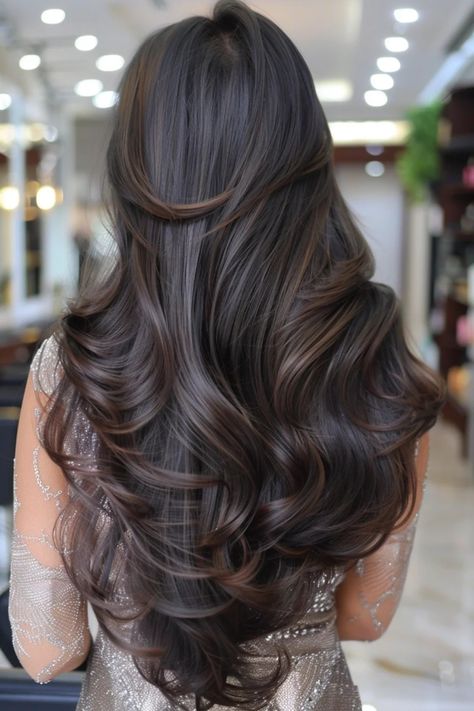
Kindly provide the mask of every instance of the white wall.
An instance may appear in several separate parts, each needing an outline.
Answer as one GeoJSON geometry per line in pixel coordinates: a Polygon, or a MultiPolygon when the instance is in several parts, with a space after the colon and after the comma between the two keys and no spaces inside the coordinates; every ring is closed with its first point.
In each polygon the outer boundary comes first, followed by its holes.
{"type": "Polygon", "coordinates": [[[403,260],[404,202],[403,191],[393,167],[387,166],[383,176],[377,178],[369,177],[365,172],[363,165],[344,164],[336,166],[336,176],[343,195],[358,221],[359,226],[372,248],[376,261],[376,271],[372,280],[389,284],[401,298],[403,289],[403,279],[402,268],[403,260]]]}
{"type": "Polygon", "coordinates": [[[101,191],[105,170],[106,152],[111,130],[111,121],[109,115],[106,111],[104,116],[94,117],[83,117],[76,120],[74,125],[75,143],[75,155],[74,160],[75,172],[74,179],[75,183],[74,188],[75,198],[80,204],[93,205],[101,204],[101,191]]]}

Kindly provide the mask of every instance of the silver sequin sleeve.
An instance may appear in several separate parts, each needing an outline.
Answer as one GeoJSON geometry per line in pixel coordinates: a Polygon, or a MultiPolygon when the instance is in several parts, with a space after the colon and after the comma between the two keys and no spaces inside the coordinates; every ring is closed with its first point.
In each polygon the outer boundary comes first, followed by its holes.
{"type": "Polygon", "coordinates": [[[418,488],[415,510],[410,519],[403,527],[395,529],[380,549],[368,557],[358,560],[353,568],[347,573],[344,581],[338,591],[338,624],[343,639],[361,639],[365,633],[365,640],[377,639],[384,633],[391,621],[398,607],[405,583],[419,517],[419,510],[426,485],[429,439],[426,440],[423,455],[423,460],[419,459],[421,439],[415,442],[415,458],[419,477],[422,481],[418,488]]]}
{"type": "Polygon", "coordinates": [[[15,651],[26,671],[39,683],[47,683],[58,674],[76,667],[87,654],[91,641],[87,623],[87,605],[66,574],[60,553],[53,542],[53,527],[59,513],[67,502],[70,492],[62,470],[50,460],[42,446],[41,425],[43,408],[53,393],[60,372],[55,338],[45,340],[33,359],[20,414],[14,463],[14,501],[11,552],[9,614],[15,651]]]}

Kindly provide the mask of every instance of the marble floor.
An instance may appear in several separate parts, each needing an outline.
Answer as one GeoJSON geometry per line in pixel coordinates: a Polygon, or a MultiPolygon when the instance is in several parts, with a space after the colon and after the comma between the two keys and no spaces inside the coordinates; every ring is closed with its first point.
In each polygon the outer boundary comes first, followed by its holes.
{"type": "MultiPolygon", "coordinates": [[[[403,598],[391,626],[379,640],[369,643],[345,642],[344,646],[354,681],[359,686],[365,711],[474,711],[474,471],[460,457],[460,440],[458,432],[451,426],[439,421],[432,430],[427,484],[403,598]]],[[[0,585],[6,581],[4,565],[7,541],[7,521],[2,515],[0,523],[0,585]]],[[[0,666],[8,666],[8,662],[0,657],[0,666]]]]}
{"type": "Polygon", "coordinates": [[[427,485],[403,597],[396,615],[387,631],[379,640],[369,643],[345,642],[344,647],[354,681],[359,687],[366,711],[474,711],[474,469],[459,457],[460,441],[458,431],[440,420],[432,430],[427,485]]]}

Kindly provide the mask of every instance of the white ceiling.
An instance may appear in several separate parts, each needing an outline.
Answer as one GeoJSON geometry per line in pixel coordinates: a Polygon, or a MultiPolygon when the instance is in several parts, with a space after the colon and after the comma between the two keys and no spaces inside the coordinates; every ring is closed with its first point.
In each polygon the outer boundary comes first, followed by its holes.
{"type": "MultiPolygon", "coordinates": [[[[402,118],[406,109],[417,101],[419,95],[446,58],[446,47],[467,20],[472,8],[472,0],[259,0],[255,2],[249,1],[250,6],[269,17],[282,27],[293,40],[307,61],[315,79],[347,79],[353,83],[354,95],[349,103],[324,105],[329,120],[389,118],[402,118]],[[389,91],[389,104],[380,108],[370,108],[364,103],[363,93],[370,88],[369,76],[376,71],[376,57],[387,54],[383,44],[384,37],[402,33],[410,40],[410,49],[399,56],[403,67],[395,76],[395,87],[389,91]],[[397,27],[392,11],[399,6],[415,7],[421,13],[418,23],[397,27]]],[[[42,95],[49,86],[50,95],[77,115],[100,114],[101,110],[93,107],[90,99],[76,97],[72,89],[79,79],[101,78],[105,89],[115,89],[121,72],[105,73],[96,69],[95,61],[101,54],[120,53],[128,60],[145,36],[161,26],[193,14],[208,14],[214,2],[195,0],[0,0],[0,92],[3,77],[21,84],[29,94],[42,95]],[[27,73],[18,68],[18,57],[35,49],[42,55],[42,66],[37,70],[27,73]],[[62,7],[66,12],[66,20],[59,25],[44,25],[40,19],[41,12],[49,7],[62,7]],[[92,52],[80,52],[74,48],[74,39],[80,34],[96,34],[99,45],[92,52]]],[[[471,74],[465,74],[465,82],[474,78],[474,65],[471,74]]]]}

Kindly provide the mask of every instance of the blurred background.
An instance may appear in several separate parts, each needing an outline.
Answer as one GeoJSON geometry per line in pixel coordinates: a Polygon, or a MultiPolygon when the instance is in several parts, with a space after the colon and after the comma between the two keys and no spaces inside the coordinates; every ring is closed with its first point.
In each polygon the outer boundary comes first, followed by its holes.
{"type": "MultiPolygon", "coordinates": [[[[403,600],[391,628],[376,643],[344,643],[354,680],[359,686],[366,711],[456,711],[474,709],[474,384],[471,374],[474,361],[474,11],[470,0],[333,0],[262,0],[248,4],[280,25],[294,41],[308,63],[333,134],[338,182],[377,258],[375,280],[390,284],[400,296],[406,325],[413,348],[448,380],[449,398],[439,422],[432,431],[429,479],[403,600]]],[[[121,71],[145,36],[154,29],[193,14],[208,14],[213,3],[194,0],[43,0],[0,0],[0,584],[3,589],[0,628],[0,708],[18,708],[4,690],[11,680],[33,692],[15,664],[5,620],[12,507],[12,463],[18,414],[29,363],[37,344],[77,288],[84,256],[90,251],[100,259],[109,241],[102,210],[101,188],[111,112],[121,71]]],[[[65,679],[74,687],[81,672],[74,672],[65,679]]],[[[20,708],[42,708],[41,688],[34,705],[20,708]]],[[[69,696],[62,707],[73,709],[69,696]]]]}

